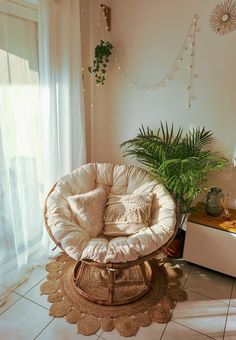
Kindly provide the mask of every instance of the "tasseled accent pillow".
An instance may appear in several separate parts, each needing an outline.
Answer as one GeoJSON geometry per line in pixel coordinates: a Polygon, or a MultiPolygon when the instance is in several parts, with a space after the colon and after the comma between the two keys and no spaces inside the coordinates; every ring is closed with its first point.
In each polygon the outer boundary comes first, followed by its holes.
{"type": "Polygon", "coordinates": [[[104,225],[104,215],[107,199],[107,195],[105,191],[102,187],[99,187],[94,190],[83,194],[71,196],[67,198],[69,204],[69,208],[70,208],[72,212],[76,222],[85,230],[86,230],[91,238],[95,238],[102,233],[104,225]]]}
{"type": "Polygon", "coordinates": [[[136,233],[140,230],[149,226],[151,221],[151,212],[153,193],[141,193],[143,194],[123,195],[109,195],[104,219],[105,223],[103,234],[107,236],[114,236],[131,235],[136,233]]]}

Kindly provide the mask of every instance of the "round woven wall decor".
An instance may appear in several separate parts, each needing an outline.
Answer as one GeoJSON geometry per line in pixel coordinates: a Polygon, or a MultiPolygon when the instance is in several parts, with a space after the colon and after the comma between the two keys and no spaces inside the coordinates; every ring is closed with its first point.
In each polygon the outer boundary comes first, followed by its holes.
{"type": "MultiPolygon", "coordinates": [[[[48,272],[47,281],[42,284],[40,288],[41,294],[48,294],[48,301],[52,304],[48,313],[54,317],[64,317],[68,323],[77,324],[78,334],[87,335],[95,334],[99,328],[108,332],[114,329],[122,336],[132,336],[136,334],[140,327],[148,327],[152,322],[163,323],[167,323],[170,318],[172,310],[176,302],[185,301],[187,297],[185,292],[181,289],[178,279],[181,275],[181,271],[175,268],[169,263],[161,265],[154,259],[149,262],[153,274],[151,283],[152,288],[145,296],[134,302],[125,305],[115,306],[107,306],[101,305],[88,301],[77,292],[72,282],[73,270],[77,262],[63,253],[54,261],[47,264],[46,269],[48,272]]],[[[86,272],[83,278],[85,285],[87,279],[90,286],[91,284],[91,272],[86,278],[86,272]]],[[[102,281],[97,286],[102,285],[103,275],[99,276],[95,273],[97,279],[102,281]]],[[[95,288],[95,293],[100,294],[104,290],[95,288]]],[[[131,291],[135,289],[135,284],[129,283],[131,291]]],[[[122,294],[122,287],[119,287],[119,294],[122,294]]],[[[124,290],[124,294],[127,294],[127,286],[124,290]]]]}
{"type": "Polygon", "coordinates": [[[225,0],[215,6],[210,16],[209,21],[211,29],[216,33],[220,35],[224,35],[225,34],[233,31],[236,30],[236,2],[231,0],[225,0]]]}

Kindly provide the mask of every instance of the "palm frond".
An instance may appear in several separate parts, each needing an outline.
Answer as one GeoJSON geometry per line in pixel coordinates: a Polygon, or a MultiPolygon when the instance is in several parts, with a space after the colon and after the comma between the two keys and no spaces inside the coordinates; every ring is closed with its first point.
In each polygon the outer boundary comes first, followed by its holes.
{"type": "Polygon", "coordinates": [[[213,139],[213,133],[210,131],[206,131],[204,127],[202,128],[197,127],[187,133],[184,140],[183,141],[183,145],[184,145],[194,152],[198,152],[212,143],[213,139]]]}

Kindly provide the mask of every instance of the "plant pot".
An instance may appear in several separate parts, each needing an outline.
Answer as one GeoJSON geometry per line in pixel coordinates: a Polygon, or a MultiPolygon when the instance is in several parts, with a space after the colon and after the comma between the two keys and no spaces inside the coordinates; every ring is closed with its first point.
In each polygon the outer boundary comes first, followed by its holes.
{"type": "Polygon", "coordinates": [[[183,253],[184,244],[185,238],[185,230],[181,229],[179,229],[174,239],[169,245],[166,249],[166,253],[169,257],[173,258],[177,258],[182,257],[183,253]]]}

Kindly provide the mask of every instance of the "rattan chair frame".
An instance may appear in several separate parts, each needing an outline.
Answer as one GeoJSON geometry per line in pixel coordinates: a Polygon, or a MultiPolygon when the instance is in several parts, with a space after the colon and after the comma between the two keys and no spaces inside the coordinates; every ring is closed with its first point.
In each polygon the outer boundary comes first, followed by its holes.
{"type": "MultiPolygon", "coordinates": [[[[149,281],[145,270],[145,261],[149,261],[153,258],[157,258],[158,254],[165,253],[165,249],[167,248],[174,238],[178,230],[179,222],[179,215],[176,210],[176,217],[177,215],[176,223],[173,235],[163,246],[152,253],[132,261],[126,262],[121,262],[115,263],[111,262],[107,263],[102,263],[87,259],[79,260],[75,265],[72,278],[73,283],[76,290],[84,297],[90,301],[103,305],[118,305],[130,303],[135,301],[145,295],[151,288],[151,278],[149,281]],[[136,264],[140,267],[145,285],[145,289],[137,295],[123,301],[118,301],[114,299],[115,279],[115,272],[135,266],[136,264]],[[95,266],[107,271],[108,275],[108,298],[103,300],[93,298],[92,296],[88,294],[81,288],[79,283],[86,265],[95,266]]],[[[46,228],[49,235],[56,245],[58,247],[64,252],[64,250],[60,242],[56,240],[48,224],[47,217],[47,202],[48,198],[55,188],[57,184],[57,182],[49,192],[45,201],[44,214],[44,219],[46,228]]],[[[163,258],[159,261],[163,262],[163,258]]]]}

